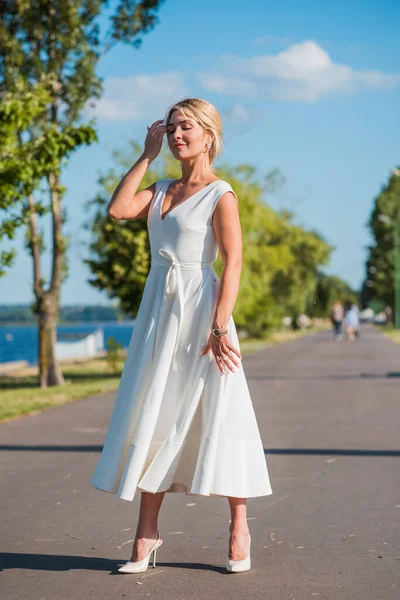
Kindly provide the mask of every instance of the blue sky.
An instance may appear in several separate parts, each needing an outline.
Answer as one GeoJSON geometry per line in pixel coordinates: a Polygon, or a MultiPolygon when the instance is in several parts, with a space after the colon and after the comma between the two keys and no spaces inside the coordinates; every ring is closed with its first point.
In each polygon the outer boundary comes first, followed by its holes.
{"type": "MultiPolygon", "coordinates": [[[[63,183],[69,188],[64,199],[69,218],[66,231],[72,238],[69,254],[69,277],[63,286],[62,303],[108,303],[107,296],[88,285],[89,272],[82,262],[87,255],[88,235],[83,228],[86,219],[85,202],[96,194],[98,173],[111,166],[111,149],[124,146],[129,139],[144,140],[147,125],[163,116],[170,103],[189,95],[203,97],[216,105],[222,113],[225,129],[225,160],[229,165],[248,163],[257,167],[260,178],[271,169],[278,167],[286,178],[285,187],[267,201],[275,208],[287,208],[295,212],[297,222],[308,228],[318,230],[335,249],[328,269],[358,288],[363,278],[366,247],[370,241],[366,225],[374,199],[387,179],[393,166],[400,164],[399,110],[400,104],[400,45],[398,31],[400,20],[400,2],[395,0],[305,0],[301,3],[290,0],[241,3],[205,0],[200,3],[166,0],[159,12],[159,25],[145,37],[140,51],[122,45],[115,48],[99,62],[98,72],[104,79],[104,95],[95,110],[100,143],[76,153],[63,175],[63,183]]],[[[18,259],[5,278],[0,279],[0,302],[31,302],[31,263],[23,248],[23,238],[21,234],[17,241],[18,259]]]]}

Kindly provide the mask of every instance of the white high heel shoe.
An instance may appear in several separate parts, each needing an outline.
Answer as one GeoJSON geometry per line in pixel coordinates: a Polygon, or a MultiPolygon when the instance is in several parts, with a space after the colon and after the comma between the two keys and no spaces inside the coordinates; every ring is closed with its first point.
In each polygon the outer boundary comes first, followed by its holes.
{"type": "Polygon", "coordinates": [[[140,561],[133,562],[129,561],[119,568],[118,572],[122,573],[131,574],[143,572],[147,570],[150,559],[152,553],[153,555],[153,569],[156,565],[156,559],[157,549],[161,546],[163,542],[158,534],[158,539],[146,557],[140,561]]]}
{"type": "Polygon", "coordinates": [[[226,565],[226,569],[228,573],[235,573],[244,572],[250,570],[251,566],[250,551],[251,537],[249,533],[249,552],[248,556],[244,559],[236,561],[232,560],[228,557],[226,565]]]}

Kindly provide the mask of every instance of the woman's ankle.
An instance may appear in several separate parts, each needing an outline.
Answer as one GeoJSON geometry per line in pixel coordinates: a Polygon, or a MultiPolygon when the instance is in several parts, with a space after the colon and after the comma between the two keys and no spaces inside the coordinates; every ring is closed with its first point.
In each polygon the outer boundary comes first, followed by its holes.
{"type": "Polygon", "coordinates": [[[157,526],[147,526],[145,527],[141,527],[137,529],[136,534],[136,539],[157,539],[158,535],[158,530],[157,526]]]}
{"type": "Polygon", "coordinates": [[[240,522],[236,523],[231,523],[230,527],[229,529],[230,533],[243,534],[250,534],[249,529],[247,523],[247,522],[240,522]]]}

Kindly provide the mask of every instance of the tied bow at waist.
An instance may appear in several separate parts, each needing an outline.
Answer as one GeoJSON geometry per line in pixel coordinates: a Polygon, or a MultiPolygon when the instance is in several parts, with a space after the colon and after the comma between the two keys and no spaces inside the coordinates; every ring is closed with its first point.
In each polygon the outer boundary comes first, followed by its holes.
{"type": "MultiPolygon", "coordinates": [[[[172,370],[178,371],[177,358],[177,352],[179,345],[180,337],[184,315],[184,293],[181,269],[194,269],[211,268],[213,263],[206,263],[202,262],[194,263],[179,263],[174,254],[163,248],[159,248],[159,254],[167,261],[156,260],[152,260],[152,266],[158,266],[169,267],[166,277],[165,288],[166,294],[175,294],[174,305],[176,302],[178,323],[176,337],[172,359],[172,370]]],[[[158,330],[160,317],[160,313],[162,308],[162,298],[159,306],[155,331],[152,357],[154,360],[158,343],[158,330]]]]}

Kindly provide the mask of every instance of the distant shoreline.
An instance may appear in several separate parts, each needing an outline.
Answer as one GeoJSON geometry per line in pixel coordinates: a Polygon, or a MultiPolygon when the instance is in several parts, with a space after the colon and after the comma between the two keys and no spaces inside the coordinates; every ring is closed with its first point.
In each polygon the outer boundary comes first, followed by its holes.
{"type": "MultiPolygon", "coordinates": [[[[84,326],[97,325],[99,326],[111,324],[116,326],[121,325],[129,325],[135,323],[135,319],[129,319],[118,321],[111,319],[109,320],[103,320],[99,321],[95,320],[91,321],[75,321],[61,320],[57,323],[57,327],[62,326],[74,327],[75,326],[84,326]]],[[[23,321],[19,322],[15,321],[0,322],[0,329],[6,327],[28,327],[37,326],[37,321],[36,320],[32,321],[23,321]]]]}
{"type": "MultiPolygon", "coordinates": [[[[0,363],[6,363],[25,360],[31,365],[37,364],[38,356],[38,341],[39,329],[36,323],[25,323],[19,324],[13,323],[6,325],[0,324],[0,363]]],[[[94,320],[92,321],[70,322],[64,323],[60,322],[57,326],[57,338],[63,337],[59,334],[70,333],[88,334],[102,329],[104,337],[104,344],[106,348],[111,337],[116,342],[121,344],[122,348],[128,347],[135,324],[135,320],[123,321],[110,321],[94,320]]]]}
{"type": "MultiPolygon", "coordinates": [[[[71,326],[94,323],[125,323],[131,321],[130,315],[114,306],[92,305],[65,305],[60,307],[58,318],[58,326],[71,326]]],[[[37,317],[32,304],[0,304],[0,327],[10,327],[33,326],[37,325],[37,317]]]]}

